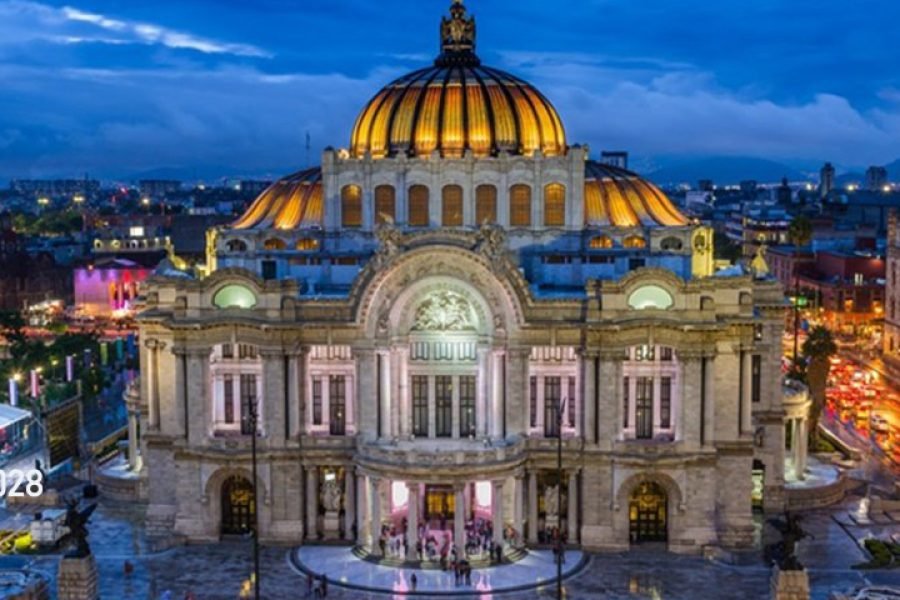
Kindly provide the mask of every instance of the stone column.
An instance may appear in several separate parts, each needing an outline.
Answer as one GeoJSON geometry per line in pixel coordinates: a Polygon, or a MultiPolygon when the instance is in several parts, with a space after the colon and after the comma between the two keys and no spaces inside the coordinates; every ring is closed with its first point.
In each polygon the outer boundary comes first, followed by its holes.
{"type": "Polygon", "coordinates": [[[361,473],[357,473],[356,480],[356,502],[358,509],[356,516],[356,543],[360,546],[368,546],[367,536],[369,511],[368,510],[367,483],[367,477],[361,473]]]}
{"type": "Polygon", "coordinates": [[[307,482],[306,487],[306,529],[308,539],[316,539],[318,536],[318,528],[317,524],[318,514],[318,499],[319,495],[318,484],[318,467],[306,467],[307,482]]]}
{"type": "Polygon", "coordinates": [[[620,355],[615,355],[611,351],[600,354],[599,363],[599,375],[597,383],[599,405],[597,416],[599,423],[599,437],[597,441],[604,446],[610,447],[613,441],[617,439],[621,431],[623,422],[621,393],[623,385],[622,379],[619,375],[620,355]]]}
{"type": "Polygon", "coordinates": [[[490,408],[491,420],[490,436],[494,439],[500,439],[503,435],[503,416],[502,412],[503,404],[503,374],[504,350],[496,350],[492,352],[491,361],[491,392],[488,403],[490,408]]]}
{"type": "Polygon", "coordinates": [[[276,444],[282,444],[285,438],[285,425],[286,421],[285,408],[285,387],[284,356],[283,352],[271,350],[262,352],[263,369],[262,396],[262,405],[260,411],[260,430],[276,444]]]}
{"type": "Polygon", "coordinates": [[[537,479],[536,472],[532,470],[528,472],[528,517],[527,524],[528,532],[527,539],[529,544],[537,544],[538,540],[538,514],[537,479]]]}
{"type": "Polygon", "coordinates": [[[807,459],[808,433],[807,419],[804,416],[796,421],[797,425],[796,430],[797,434],[797,438],[795,442],[795,475],[798,480],[805,480],[805,471],[807,459]]]}
{"type": "Polygon", "coordinates": [[[128,418],[128,448],[127,457],[130,470],[135,471],[140,468],[138,457],[140,444],[138,429],[140,414],[140,393],[137,383],[132,383],[127,387],[124,395],[128,418]]]}
{"type": "Polygon", "coordinates": [[[569,543],[576,543],[578,532],[578,471],[570,471],[568,475],[567,504],[567,535],[569,543]]]}
{"type": "Polygon", "coordinates": [[[741,385],[742,389],[741,396],[742,400],[741,411],[742,411],[741,418],[742,429],[741,434],[749,434],[753,432],[752,413],[752,353],[748,350],[743,350],[741,358],[742,362],[742,378],[741,385]]]}
{"type": "Polygon", "coordinates": [[[407,546],[407,560],[414,561],[419,559],[416,549],[418,538],[419,512],[419,484],[415,483],[407,482],[408,496],[408,508],[406,538],[407,546]]]}
{"type": "MultiPolygon", "coordinates": [[[[675,394],[675,389],[672,390],[672,421],[675,427],[675,440],[683,440],[692,444],[700,444],[700,423],[702,419],[701,410],[701,395],[702,377],[701,358],[700,354],[683,353],[678,357],[682,363],[682,370],[683,376],[680,384],[681,390],[680,396],[675,394]],[[700,418],[695,417],[700,414],[700,418]]],[[[707,393],[707,402],[709,398],[707,393]]]]}
{"type": "Polygon", "coordinates": [[[519,347],[508,351],[507,355],[506,382],[506,406],[507,434],[527,434],[528,426],[529,366],[530,348],[519,347]]]}
{"type": "Polygon", "coordinates": [[[706,356],[705,415],[701,416],[704,420],[704,428],[703,445],[713,445],[716,439],[715,405],[716,391],[715,393],[716,370],[716,357],[714,354],[706,356]]]}
{"type": "Polygon", "coordinates": [[[371,553],[376,556],[381,556],[381,551],[379,542],[381,534],[382,517],[381,496],[381,480],[373,477],[369,477],[369,483],[368,494],[371,507],[370,514],[370,525],[371,553]]]}
{"type": "Polygon", "coordinates": [[[165,347],[165,343],[154,340],[147,340],[145,343],[148,353],[147,364],[148,362],[148,372],[146,377],[147,383],[148,417],[148,425],[150,429],[157,430],[160,428],[160,401],[158,372],[159,368],[159,350],[165,347]]]}
{"type": "Polygon", "coordinates": [[[488,349],[479,347],[477,351],[477,369],[476,392],[476,437],[481,438],[487,437],[489,431],[487,426],[488,404],[487,400],[491,395],[491,386],[492,382],[489,381],[489,366],[490,355],[488,349]]]}
{"type": "Polygon", "coordinates": [[[166,423],[162,424],[163,416],[161,413],[161,423],[165,428],[165,425],[174,425],[171,431],[172,434],[182,436],[188,439],[188,425],[185,421],[185,407],[188,400],[186,399],[187,389],[188,365],[187,350],[182,347],[177,347],[172,350],[174,355],[175,369],[174,385],[175,389],[175,404],[169,408],[166,423]]]}
{"type": "Polygon", "coordinates": [[[454,484],[455,501],[454,524],[454,544],[456,545],[458,556],[462,556],[464,552],[466,540],[465,539],[465,517],[464,484],[454,484]]]}
{"type": "Polygon", "coordinates": [[[492,481],[492,514],[493,538],[495,543],[503,543],[503,528],[504,524],[503,511],[503,496],[504,484],[503,480],[492,481]]]}
{"type": "Polygon", "coordinates": [[[344,509],[345,513],[344,530],[344,540],[354,541],[352,530],[356,518],[355,511],[355,501],[356,483],[354,474],[351,467],[345,467],[344,496],[344,509]]]}
{"type": "Polygon", "coordinates": [[[524,540],[524,519],[525,509],[524,505],[525,485],[523,474],[517,474],[514,479],[514,507],[513,526],[517,536],[524,540]]]}
{"type": "Polygon", "coordinates": [[[358,426],[356,430],[362,433],[366,440],[371,441],[377,438],[378,432],[374,425],[377,421],[377,383],[376,356],[374,351],[370,349],[354,349],[354,355],[357,369],[356,384],[357,392],[354,400],[357,408],[354,412],[355,419],[358,426]]]}
{"type": "Polygon", "coordinates": [[[580,358],[582,374],[582,410],[583,418],[582,435],[586,444],[596,444],[595,427],[597,417],[596,404],[596,355],[585,351],[580,352],[580,358]]]}
{"type": "Polygon", "coordinates": [[[379,370],[380,374],[379,385],[380,387],[379,396],[380,418],[379,437],[383,439],[387,439],[391,437],[391,422],[392,418],[391,403],[391,354],[389,350],[380,350],[378,354],[379,370]]]}
{"type": "Polygon", "coordinates": [[[471,499],[473,491],[472,489],[473,483],[465,483],[464,486],[464,518],[467,522],[471,518],[472,512],[472,503],[471,499]]]}
{"type": "Polygon", "coordinates": [[[405,439],[409,438],[411,431],[411,410],[410,393],[409,388],[410,384],[408,371],[409,357],[409,350],[407,345],[397,350],[398,370],[399,374],[398,378],[399,400],[399,435],[405,439]]]}

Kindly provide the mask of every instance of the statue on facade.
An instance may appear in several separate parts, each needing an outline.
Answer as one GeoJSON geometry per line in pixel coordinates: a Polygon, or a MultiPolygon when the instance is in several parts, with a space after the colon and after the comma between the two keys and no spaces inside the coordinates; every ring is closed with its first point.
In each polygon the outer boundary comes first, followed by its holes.
{"type": "Polygon", "coordinates": [[[557,485],[551,486],[545,489],[544,496],[544,504],[546,517],[548,521],[557,519],[559,515],[559,509],[558,496],[559,490],[557,485]]]}
{"type": "Polygon", "coordinates": [[[799,515],[786,512],[784,518],[770,519],[767,522],[780,532],[782,540],[766,547],[766,555],[768,559],[776,563],[782,571],[800,571],[805,569],[796,556],[796,546],[799,541],[812,535],[802,529],[800,523],[801,519],[799,515]]]}
{"type": "Polygon", "coordinates": [[[91,554],[91,551],[87,541],[89,533],[87,527],[91,515],[96,508],[97,504],[95,503],[83,510],[78,510],[78,500],[69,500],[65,520],[65,525],[68,529],[68,533],[60,542],[61,547],[66,547],[70,545],[74,545],[74,549],[65,555],[68,558],[85,558],[91,554]]]}
{"type": "Polygon", "coordinates": [[[767,247],[765,243],[760,242],[757,252],[750,264],[750,268],[753,274],[755,279],[764,279],[769,275],[770,271],[768,264],[765,257],[767,252],[767,247]]]}
{"type": "Polygon", "coordinates": [[[324,483],[322,493],[322,502],[326,512],[339,512],[341,507],[341,501],[342,493],[338,485],[336,480],[329,480],[324,483]]]}
{"type": "Polygon", "coordinates": [[[481,226],[476,236],[475,252],[491,260],[495,260],[503,255],[506,240],[504,231],[498,225],[485,221],[481,226]]]}
{"type": "Polygon", "coordinates": [[[382,215],[384,221],[376,227],[375,235],[379,242],[379,247],[375,254],[376,266],[380,267],[387,262],[401,251],[402,233],[396,226],[392,218],[388,215],[382,215]]]}

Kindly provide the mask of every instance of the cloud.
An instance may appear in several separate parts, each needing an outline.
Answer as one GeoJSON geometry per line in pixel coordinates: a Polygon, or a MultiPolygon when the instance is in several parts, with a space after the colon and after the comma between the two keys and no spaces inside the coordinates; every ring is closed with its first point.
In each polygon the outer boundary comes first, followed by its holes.
{"type": "Polygon", "coordinates": [[[191,50],[207,54],[216,54],[258,58],[271,58],[274,54],[253,45],[220,41],[165,27],[157,24],[119,19],[69,6],[58,8],[41,3],[19,0],[0,0],[0,46],[31,41],[45,41],[68,44],[139,44],[164,47],[181,50],[191,50]]]}

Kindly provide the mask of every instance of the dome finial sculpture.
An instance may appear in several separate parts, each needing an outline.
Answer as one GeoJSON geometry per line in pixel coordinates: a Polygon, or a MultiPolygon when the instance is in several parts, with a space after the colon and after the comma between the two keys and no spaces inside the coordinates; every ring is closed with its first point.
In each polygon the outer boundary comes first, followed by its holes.
{"type": "Polygon", "coordinates": [[[461,0],[453,0],[450,10],[450,18],[443,17],[441,21],[440,33],[441,45],[441,54],[435,63],[441,65],[457,63],[476,64],[480,62],[475,55],[476,26],[474,16],[467,16],[467,11],[461,0]]]}

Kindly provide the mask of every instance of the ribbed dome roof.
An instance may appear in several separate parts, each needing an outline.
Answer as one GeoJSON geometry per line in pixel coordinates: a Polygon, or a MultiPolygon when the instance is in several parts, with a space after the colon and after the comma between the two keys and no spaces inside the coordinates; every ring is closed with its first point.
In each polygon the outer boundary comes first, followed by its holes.
{"type": "Polygon", "coordinates": [[[323,203],[321,168],[317,167],[298,172],[283,178],[269,187],[258,197],[240,219],[233,223],[232,227],[236,229],[280,229],[284,230],[322,224],[323,203]]]}
{"type": "Polygon", "coordinates": [[[565,132],[557,111],[539,91],[525,81],[499,70],[483,66],[475,53],[475,22],[457,0],[451,8],[451,17],[443,19],[441,29],[442,52],[434,66],[416,71],[392,82],[376,94],[358,116],[351,139],[351,155],[360,159],[368,151],[374,159],[401,154],[424,157],[438,149],[444,157],[462,157],[469,148],[475,156],[490,156],[502,151],[529,156],[538,150],[549,156],[563,154],[566,148],[565,132]]]}
{"type": "Polygon", "coordinates": [[[689,224],[689,220],[677,209],[666,195],[653,184],[643,179],[639,175],[624,169],[609,165],[588,160],[585,172],[585,225],[590,226],[613,226],[617,227],[656,226],[681,226],[689,224]]]}

